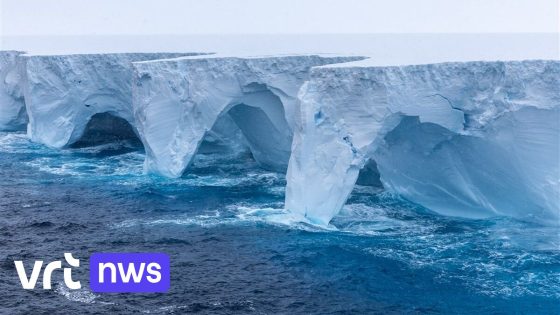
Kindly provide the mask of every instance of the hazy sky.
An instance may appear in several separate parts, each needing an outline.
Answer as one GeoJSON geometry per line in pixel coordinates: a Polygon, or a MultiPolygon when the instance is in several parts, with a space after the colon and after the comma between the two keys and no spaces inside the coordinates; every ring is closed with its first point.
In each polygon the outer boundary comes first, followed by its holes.
{"type": "Polygon", "coordinates": [[[411,33],[434,32],[440,33],[517,32],[559,32],[560,0],[336,0],[167,0],[0,0],[0,11],[1,15],[0,32],[3,36],[34,35],[99,35],[122,34],[244,34],[253,33],[266,34],[289,33],[411,33]]]}

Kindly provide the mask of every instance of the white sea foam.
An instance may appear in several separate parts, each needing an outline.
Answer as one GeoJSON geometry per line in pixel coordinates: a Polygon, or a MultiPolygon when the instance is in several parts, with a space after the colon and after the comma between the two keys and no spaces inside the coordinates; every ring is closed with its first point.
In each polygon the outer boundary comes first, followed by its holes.
{"type": "Polygon", "coordinates": [[[86,288],[82,288],[77,290],[73,290],[69,289],[62,283],[58,283],[55,292],[63,296],[70,301],[83,303],[90,304],[96,303],[105,304],[113,304],[115,303],[102,302],[96,300],[99,296],[93,293],[86,288]]]}

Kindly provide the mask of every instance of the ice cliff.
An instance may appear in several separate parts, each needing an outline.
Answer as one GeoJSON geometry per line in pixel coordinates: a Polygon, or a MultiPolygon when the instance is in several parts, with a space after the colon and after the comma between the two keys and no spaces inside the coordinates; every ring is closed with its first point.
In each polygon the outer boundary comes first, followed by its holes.
{"type": "Polygon", "coordinates": [[[299,94],[301,102],[301,116],[295,131],[288,171],[285,206],[292,212],[318,224],[327,224],[342,208],[353,188],[360,171],[368,161],[375,160],[384,188],[442,214],[475,218],[502,215],[539,220],[558,224],[560,205],[560,61],[524,61],[519,62],[481,62],[449,63],[395,67],[372,67],[363,62],[314,68],[299,94]]]}
{"type": "Polygon", "coordinates": [[[234,57],[216,56],[188,57],[134,63],[135,71],[133,90],[134,113],[139,134],[146,151],[145,170],[176,178],[185,171],[206,135],[213,130],[220,127],[224,121],[233,121],[241,130],[255,159],[262,167],[284,172],[290,158],[293,130],[299,115],[299,100],[296,94],[308,77],[311,67],[362,59],[362,57],[325,57],[311,56],[234,57]]]}
{"type": "Polygon", "coordinates": [[[355,185],[382,185],[385,189],[442,214],[476,218],[501,215],[558,224],[560,216],[560,61],[463,62],[402,66],[377,66],[362,57],[292,56],[245,57],[175,53],[63,55],[22,55],[18,52],[0,52],[0,129],[18,129],[27,122],[22,94],[29,118],[28,133],[32,140],[54,147],[89,143],[82,135],[91,128],[119,135],[138,136],[146,151],[145,170],[171,177],[179,177],[188,167],[204,141],[240,141],[247,144],[255,160],[264,168],[287,173],[285,208],[295,216],[312,223],[326,225],[342,208],[355,185]]]}
{"type": "Polygon", "coordinates": [[[24,130],[27,123],[27,118],[23,96],[21,89],[22,77],[20,74],[20,66],[18,58],[23,52],[15,51],[0,51],[0,131],[5,131],[24,130]]]}
{"type": "Polygon", "coordinates": [[[132,93],[131,89],[132,73],[132,62],[136,61],[167,58],[189,55],[195,55],[187,53],[118,53],[112,54],[39,55],[24,55],[20,57],[25,66],[24,75],[26,79],[23,87],[29,122],[27,131],[31,140],[56,148],[64,147],[78,141],[84,132],[88,123],[94,115],[105,113],[125,120],[134,127],[134,121],[132,111],[132,93]]]}

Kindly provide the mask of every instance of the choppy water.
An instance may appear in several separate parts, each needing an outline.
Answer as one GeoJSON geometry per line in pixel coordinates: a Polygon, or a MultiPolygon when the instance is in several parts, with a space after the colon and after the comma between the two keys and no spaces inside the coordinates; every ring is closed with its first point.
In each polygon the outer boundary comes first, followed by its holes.
{"type": "Polygon", "coordinates": [[[248,156],[197,155],[193,171],[178,180],[142,175],[143,152],[138,148],[124,142],[90,148],[57,151],[32,143],[22,133],[0,133],[0,313],[24,313],[213,313],[231,314],[300,313],[415,313],[424,314],[457,313],[493,313],[558,314],[560,310],[560,245],[558,229],[504,218],[469,220],[439,216],[406,201],[369,187],[357,187],[345,208],[328,229],[288,222],[282,212],[285,180],[282,175],[260,170],[248,156]],[[71,252],[83,262],[73,277],[88,283],[88,257],[92,252],[111,252],[162,251],[171,256],[171,290],[164,294],[93,294],[86,286],[77,292],[66,289],[58,277],[55,290],[22,290],[12,260],[60,260],[64,252],[71,252]]]}

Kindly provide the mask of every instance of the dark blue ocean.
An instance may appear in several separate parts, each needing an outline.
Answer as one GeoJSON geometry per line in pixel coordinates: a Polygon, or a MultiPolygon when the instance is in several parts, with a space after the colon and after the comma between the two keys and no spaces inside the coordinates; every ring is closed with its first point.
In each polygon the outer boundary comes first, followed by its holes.
{"type": "Polygon", "coordinates": [[[558,228],[504,218],[472,220],[439,216],[426,209],[373,187],[357,186],[347,204],[328,229],[288,222],[282,212],[285,180],[283,175],[259,169],[249,155],[198,154],[190,172],[177,180],[142,174],[143,154],[141,146],[125,141],[77,149],[54,150],[29,142],[24,133],[0,133],[0,314],[184,314],[546,314],[560,314],[560,244],[558,228]],[[94,294],[88,288],[88,257],[94,252],[166,252],[171,258],[171,288],[168,293],[148,294],[94,294]],[[63,260],[63,252],[71,252],[83,264],[72,273],[74,278],[82,281],[82,289],[73,292],[64,286],[61,273],[53,275],[54,290],[22,290],[13,260],[23,260],[27,267],[35,260],[63,260]]]}

